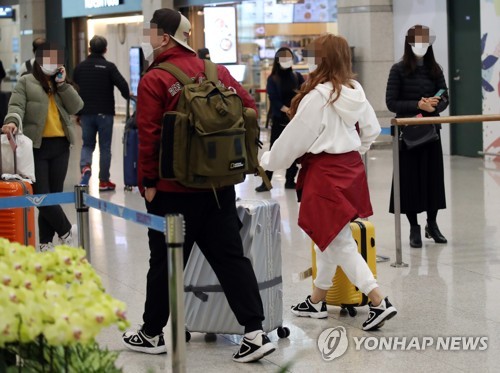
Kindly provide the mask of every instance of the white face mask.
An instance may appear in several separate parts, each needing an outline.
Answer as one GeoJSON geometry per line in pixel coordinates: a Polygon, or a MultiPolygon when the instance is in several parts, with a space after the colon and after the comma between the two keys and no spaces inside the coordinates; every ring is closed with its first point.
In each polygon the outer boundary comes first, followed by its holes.
{"type": "Polygon", "coordinates": [[[293,63],[293,61],[291,60],[287,61],[280,61],[279,64],[280,65],[282,69],[287,69],[292,67],[293,63]]]}
{"type": "Polygon", "coordinates": [[[59,67],[59,65],[57,64],[43,64],[45,65],[40,65],[41,68],[43,73],[48,76],[50,76],[55,75],[59,67]]]}
{"type": "Polygon", "coordinates": [[[162,45],[154,49],[150,42],[142,42],[141,44],[142,52],[143,50],[144,57],[148,62],[149,66],[151,66],[155,58],[154,55],[154,51],[162,47],[162,45]]]}
{"type": "Polygon", "coordinates": [[[429,47],[429,43],[415,43],[415,44],[411,46],[412,50],[416,57],[420,58],[424,57],[429,47]]]}
{"type": "Polygon", "coordinates": [[[311,73],[317,69],[318,65],[314,64],[308,64],[308,68],[310,73],[311,73]]]}
{"type": "Polygon", "coordinates": [[[305,60],[307,64],[310,73],[317,69],[318,65],[315,62],[315,57],[306,57],[305,60]]]}

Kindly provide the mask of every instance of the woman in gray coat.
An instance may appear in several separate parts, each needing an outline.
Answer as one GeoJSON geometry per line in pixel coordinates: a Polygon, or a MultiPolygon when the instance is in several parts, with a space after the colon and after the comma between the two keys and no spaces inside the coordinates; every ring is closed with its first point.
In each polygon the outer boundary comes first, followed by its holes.
{"type": "MultiPolygon", "coordinates": [[[[22,122],[24,134],[33,141],[36,183],[34,185],[34,194],[44,194],[62,192],[67,171],[70,153],[70,145],[74,144],[75,134],[75,127],[69,116],[76,113],[83,108],[83,102],[77,92],[66,78],[66,73],[63,63],[64,59],[63,52],[52,44],[46,42],[37,49],[32,73],[21,77],[15,87],[9,102],[8,113],[5,118],[2,133],[15,132],[22,122]]],[[[53,236],[57,233],[61,244],[72,244],[73,228],[60,205],[39,207],[38,223],[40,251],[53,250],[53,236]]]]}

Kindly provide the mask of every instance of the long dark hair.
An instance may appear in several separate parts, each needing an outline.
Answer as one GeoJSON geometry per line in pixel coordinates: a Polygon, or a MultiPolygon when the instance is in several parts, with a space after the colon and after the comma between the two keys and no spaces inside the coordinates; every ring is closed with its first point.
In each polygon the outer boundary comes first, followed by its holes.
{"type": "Polygon", "coordinates": [[[297,95],[293,98],[290,109],[289,116],[292,118],[295,114],[301,99],[318,85],[322,83],[331,82],[333,87],[329,102],[333,104],[339,97],[342,85],[351,86],[350,81],[356,77],[352,70],[351,51],[348,43],[345,38],[331,34],[323,34],[314,40],[305,50],[313,50],[316,54],[320,53],[321,60],[315,70],[309,74],[309,78],[302,85],[297,95]]]}
{"type": "MultiPolygon", "coordinates": [[[[415,37],[410,34],[410,30],[414,30],[416,28],[425,29],[429,29],[425,26],[419,25],[415,25],[409,29],[405,38],[404,50],[404,54],[402,58],[404,69],[406,74],[410,75],[414,73],[417,67],[417,58],[413,52],[410,42],[414,42],[415,41],[410,39],[415,37]]],[[[423,58],[424,65],[428,68],[432,77],[435,78],[439,77],[442,73],[442,69],[435,59],[432,45],[429,45],[426,53],[423,58]]]]}
{"type": "Polygon", "coordinates": [[[273,64],[270,76],[279,84],[282,92],[287,92],[294,91],[298,89],[298,77],[294,73],[291,67],[286,69],[281,68],[279,61],[279,56],[283,54],[282,52],[290,52],[293,61],[294,55],[291,49],[287,47],[280,47],[276,52],[274,57],[273,64]]]}

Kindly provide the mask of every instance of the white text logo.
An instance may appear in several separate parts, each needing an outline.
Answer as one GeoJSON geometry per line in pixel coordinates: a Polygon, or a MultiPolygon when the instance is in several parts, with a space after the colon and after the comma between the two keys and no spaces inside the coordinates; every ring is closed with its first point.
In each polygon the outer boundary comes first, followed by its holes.
{"type": "Polygon", "coordinates": [[[362,349],[369,351],[378,350],[399,350],[403,351],[414,350],[419,351],[431,348],[436,350],[451,351],[485,351],[488,347],[488,337],[445,336],[447,337],[353,337],[355,344],[355,349],[358,351],[362,349]]]}
{"type": "Polygon", "coordinates": [[[334,359],[343,355],[346,351],[348,347],[348,341],[346,329],[342,326],[338,326],[338,327],[326,329],[320,335],[318,339],[318,347],[323,359],[327,361],[335,360],[334,359]]]}
{"type": "Polygon", "coordinates": [[[99,8],[105,7],[116,6],[120,5],[120,0],[85,0],[85,7],[86,9],[99,8]]]}

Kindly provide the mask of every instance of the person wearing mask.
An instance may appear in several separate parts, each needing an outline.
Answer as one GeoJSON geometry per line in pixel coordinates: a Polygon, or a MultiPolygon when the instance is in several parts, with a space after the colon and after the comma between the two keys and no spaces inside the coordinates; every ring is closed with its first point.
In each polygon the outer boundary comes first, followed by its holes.
{"type": "MultiPolygon", "coordinates": [[[[75,128],[70,116],[76,114],[83,106],[83,101],[66,77],[66,71],[63,65],[64,57],[62,51],[54,45],[46,42],[40,45],[35,54],[32,73],[21,77],[13,90],[2,129],[4,133],[11,132],[15,133],[22,121],[24,134],[33,141],[34,162],[36,182],[33,186],[34,194],[45,194],[62,192],[67,171],[70,153],[70,147],[75,141],[75,128]]],[[[53,251],[53,238],[56,233],[61,244],[74,245],[73,239],[76,233],[76,225],[72,226],[60,205],[38,207],[39,251],[53,251]]]]}
{"type": "MultiPolygon", "coordinates": [[[[396,113],[396,118],[414,117],[420,115],[427,117],[437,116],[448,107],[447,88],[442,69],[435,60],[432,45],[433,39],[427,26],[415,25],[409,29],[405,38],[403,59],[392,66],[389,74],[386,91],[386,105],[390,111],[396,113]],[[445,92],[438,97],[435,95],[441,90],[445,92]]],[[[446,208],[443,158],[440,134],[441,125],[429,125],[434,126],[438,135],[437,140],[409,150],[402,143],[399,152],[400,196],[401,213],[405,213],[410,224],[410,246],[414,248],[422,248],[421,229],[417,219],[417,214],[425,211],[427,215],[427,223],[425,227],[425,237],[433,239],[435,243],[444,244],[447,240],[440,231],[436,221],[438,210],[446,208]]],[[[393,201],[394,193],[392,188],[390,203],[390,212],[394,214],[394,205],[393,201]]]]}
{"type": "MultiPolygon", "coordinates": [[[[300,73],[293,71],[292,67],[293,63],[293,55],[292,50],[286,47],[282,47],[276,52],[271,73],[267,80],[266,90],[269,97],[270,103],[271,123],[272,121],[270,144],[270,149],[279,137],[289,122],[288,114],[291,101],[304,81],[303,77],[300,73]]],[[[285,176],[285,189],[295,189],[295,178],[298,169],[295,162],[287,168],[285,176]]],[[[254,189],[258,192],[263,192],[269,190],[263,182],[262,184],[254,189]]],[[[270,181],[273,174],[272,171],[265,171],[270,181]]]]}
{"type": "MultiPolygon", "coordinates": [[[[138,85],[137,122],[139,134],[139,158],[138,162],[139,188],[144,198],[148,213],[163,217],[167,214],[182,214],[185,222],[184,251],[184,264],[188,260],[192,247],[196,243],[216,273],[230,306],[238,321],[245,329],[240,349],[232,356],[235,362],[249,362],[258,360],[271,353],[276,349],[262,329],[264,317],[263,306],[255,274],[250,260],[243,255],[243,246],[239,232],[240,226],[235,203],[236,199],[234,186],[215,189],[198,189],[188,188],[175,181],[160,178],[159,169],[162,117],[165,112],[175,110],[181,95],[182,87],[178,80],[166,71],[155,67],[164,62],[172,63],[190,77],[200,76],[205,70],[204,63],[187,43],[191,28],[189,20],[175,10],[164,8],[155,11],[149,25],[144,31],[146,39],[142,46],[149,68],[138,85]]],[[[169,317],[168,255],[164,233],[150,229],[148,233],[150,254],[149,269],[147,276],[145,309],[143,316],[144,323],[139,330],[126,332],[123,336],[125,346],[135,351],[152,354],[166,353],[163,331],[169,317]]],[[[226,67],[217,65],[218,80],[226,87],[233,87],[242,100],[244,106],[256,110],[254,101],[242,86],[232,78],[226,67]]]]}
{"type": "Polygon", "coordinates": [[[80,184],[87,185],[91,176],[92,157],[96,144],[96,139],[98,135],[100,156],[99,165],[99,191],[113,191],[117,186],[110,180],[111,148],[115,110],[114,87],[118,88],[123,98],[127,100],[131,97],[128,84],[117,68],[115,64],[105,59],[104,55],[107,51],[107,41],[103,36],[95,35],[90,41],[90,55],[74,68],[74,81],[79,87],[79,92],[84,102],[84,107],[79,113],[83,142],[81,153],[80,164],[82,175],[80,184]]]}
{"type": "Polygon", "coordinates": [[[261,166],[267,170],[275,170],[287,167],[300,157],[301,169],[296,183],[300,204],[298,224],[315,242],[317,273],[312,294],[303,301],[292,307],[291,312],[298,317],[324,318],[328,317],[326,304],[324,300],[338,265],[342,268],[351,282],[370,299],[368,319],[363,323],[363,330],[377,330],[383,323],[396,315],[397,311],[382,293],[368,265],[359,252],[350,228],[350,222],[358,217],[365,218],[373,214],[364,166],[360,153],[365,153],[382,130],[373,109],[366,97],[363,88],[354,78],[351,65],[351,53],[348,43],[343,37],[330,34],[324,34],[313,41],[306,49],[310,75],[291,102],[289,113],[291,120],[271,149],[262,155],[261,166]]]}
{"type": "MultiPolygon", "coordinates": [[[[18,76],[20,77],[24,75],[32,73],[35,60],[35,57],[32,57],[32,58],[25,61],[20,67],[18,76]]],[[[46,43],[46,39],[41,37],[40,37],[33,39],[32,46],[34,56],[39,46],[46,43]]]]}

